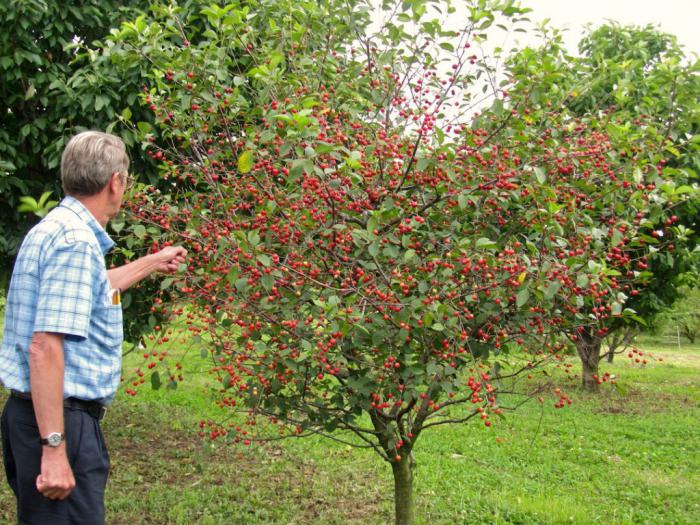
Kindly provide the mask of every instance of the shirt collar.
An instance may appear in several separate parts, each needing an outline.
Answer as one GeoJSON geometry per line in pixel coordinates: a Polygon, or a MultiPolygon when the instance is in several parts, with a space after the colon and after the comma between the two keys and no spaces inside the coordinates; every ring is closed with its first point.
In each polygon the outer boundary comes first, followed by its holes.
{"type": "Polygon", "coordinates": [[[61,202],[59,206],[69,209],[77,215],[91,230],[94,234],[104,255],[116,244],[87,208],[77,199],[71,196],[66,196],[61,202]]]}

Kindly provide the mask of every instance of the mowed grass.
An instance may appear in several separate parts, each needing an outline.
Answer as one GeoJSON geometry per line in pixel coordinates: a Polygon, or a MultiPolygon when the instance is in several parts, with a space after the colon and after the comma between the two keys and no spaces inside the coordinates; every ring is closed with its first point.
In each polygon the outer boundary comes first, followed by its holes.
{"type": "MultiPolygon", "coordinates": [[[[420,524],[658,523],[681,524],[700,523],[700,345],[678,348],[646,341],[640,347],[662,359],[641,368],[618,356],[614,364],[603,363],[602,370],[616,374],[619,388],[606,384],[599,395],[584,394],[576,384],[557,374],[541,383],[550,389],[560,386],[575,400],[571,407],[556,410],[550,397],[543,405],[534,400],[489,428],[475,421],[457,427],[438,427],[423,434],[415,452],[417,463],[415,486],[420,524]]],[[[392,522],[393,486],[389,467],[371,452],[360,450],[319,437],[249,446],[227,444],[199,439],[197,421],[220,415],[208,384],[207,365],[195,349],[185,361],[186,380],[174,391],[163,388],[153,392],[146,383],[134,399],[120,392],[103,425],[112,458],[112,471],[107,493],[108,524],[383,524],[392,522]]],[[[5,483],[0,489],[0,523],[14,522],[14,499],[5,483]]],[[[125,360],[126,375],[144,360],[134,353],[125,360]]]]}

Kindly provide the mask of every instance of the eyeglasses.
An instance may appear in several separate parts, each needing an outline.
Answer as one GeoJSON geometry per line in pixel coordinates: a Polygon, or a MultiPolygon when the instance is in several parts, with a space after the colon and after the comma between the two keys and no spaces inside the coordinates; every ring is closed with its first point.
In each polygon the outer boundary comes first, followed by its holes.
{"type": "Polygon", "coordinates": [[[131,174],[127,173],[125,173],[124,175],[123,173],[124,191],[125,193],[129,193],[132,189],[135,183],[135,179],[131,174]]]}

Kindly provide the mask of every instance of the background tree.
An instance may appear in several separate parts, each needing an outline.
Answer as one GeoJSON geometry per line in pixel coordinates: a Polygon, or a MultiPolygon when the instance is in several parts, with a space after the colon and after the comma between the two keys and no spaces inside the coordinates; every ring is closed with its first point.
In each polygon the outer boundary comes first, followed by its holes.
{"type": "MultiPolygon", "coordinates": [[[[106,37],[111,29],[150,5],[143,1],[116,2],[111,0],[89,0],[69,4],[40,0],[11,0],[0,7],[0,67],[4,81],[0,85],[0,107],[3,117],[0,121],[0,206],[4,210],[0,217],[0,288],[7,286],[15,254],[23,237],[32,225],[60,200],[59,162],[64,145],[72,135],[85,129],[115,130],[129,146],[140,145],[134,130],[119,125],[125,116],[144,127],[150,117],[148,110],[140,105],[139,93],[144,81],[142,63],[118,61],[118,49],[110,48],[108,54],[104,53],[98,40],[106,37]]],[[[129,340],[136,342],[157,323],[146,323],[153,307],[152,299],[158,285],[147,282],[125,295],[125,334],[129,340]]],[[[131,171],[146,180],[156,171],[149,158],[142,156],[140,148],[130,148],[131,171]]],[[[132,238],[129,248],[114,253],[112,262],[118,264],[147,249],[132,238]]]]}
{"type": "Polygon", "coordinates": [[[5,282],[20,241],[33,222],[31,215],[22,215],[18,208],[22,195],[37,199],[48,190],[55,201],[59,195],[58,170],[61,152],[68,138],[83,128],[109,128],[125,106],[132,105],[138,107],[138,87],[129,78],[100,75],[88,71],[89,57],[76,52],[78,48],[108,34],[110,28],[126,18],[133,8],[146,8],[149,3],[140,1],[118,2],[107,0],[89,0],[68,5],[40,0],[11,0],[0,7],[0,67],[3,79],[0,89],[2,119],[0,123],[0,205],[4,211],[0,219],[0,283],[5,282]]]}
{"type": "MultiPolygon", "coordinates": [[[[700,164],[698,145],[698,97],[700,85],[696,72],[698,64],[685,56],[674,37],[650,27],[626,27],[610,24],[591,31],[580,42],[581,57],[571,57],[563,47],[558,32],[544,29],[545,43],[538,49],[525,49],[515,54],[511,60],[512,98],[524,97],[537,106],[562,105],[574,114],[596,116],[597,125],[605,128],[618,143],[617,153],[632,160],[639,169],[653,169],[659,174],[655,184],[662,188],[674,203],[672,216],[662,221],[661,206],[655,205],[649,219],[651,225],[643,241],[653,246],[649,255],[636,270],[635,281],[644,283],[628,301],[629,315],[607,317],[601,320],[597,329],[576,334],[574,341],[584,369],[583,386],[594,391],[601,380],[598,370],[599,361],[606,352],[611,360],[614,351],[624,347],[617,344],[648,324],[676,299],[678,286],[686,273],[697,271],[696,233],[698,211],[697,168],[700,164]],[[641,151],[628,144],[639,144],[640,140],[647,144],[641,151]],[[610,346],[603,350],[603,342],[607,337],[610,346]],[[668,250],[657,250],[666,243],[668,250]]],[[[633,207],[620,210],[628,222],[636,221],[633,207]]]]}
{"type": "Polygon", "coordinates": [[[671,310],[661,315],[661,324],[667,333],[671,332],[676,333],[686,338],[691,344],[695,344],[700,334],[700,292],[696,286],[690,285],[685,285],[679,291],[679,297],[673,305],[671,310]]]}
{"type": "MultiPolygon", "coordinates": [[[[149,109],[141,104],[139,97],[150,65],[140,57],[127,52],[115,41],[109,39],[111,29],[127,19],[149,16],[150,8],[156,13],[168,10],[167,6],[144,1],[86,0],[68,5],[44,0],[11,0],[0,7],[0,65],[3,81],[0,85],[0,110],[3,115],[0,125],[0,206],[5,211],[0,216],[0,287],[4,289],[21,239],[33,224],[60,200],[59,163],[64,145],[72,135],[85,129],[97,129],[116,132],[127,143],[131,160],[131,171],[137,178],[146,182],[158,182],[157,165],[141,150],[139,134],[151,129],[152,118],[149,109]]],[[[125,336],[135,343],[164,320],[161,310],[153,305],[153,297],[160,292],[158,283],[146,282],[124,294],[125,336]]],[[[111,255],[110,264],[123,263],[148,250],[139,236],[132,236],[111,255]]],[[[188,30],[195,41],[203,26],[198,21],[200,6],[197,2],[185,2],[184,10],[190,9],[198,14],[187,19],[188,30]]],[[[113,222],[117,235],[124,220],[113,222]]]]}

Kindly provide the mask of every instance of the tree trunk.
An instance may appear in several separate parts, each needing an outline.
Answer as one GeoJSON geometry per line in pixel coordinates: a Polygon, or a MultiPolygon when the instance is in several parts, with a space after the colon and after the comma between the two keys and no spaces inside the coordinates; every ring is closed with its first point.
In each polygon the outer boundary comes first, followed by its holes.
{"type": "Polygon", "coordinates": [[[590,328],[585,328],[578,333],[578,337],[575,342],[576,348],[582,364],[582,385],[584,390],[591,392],[599,392],[599,364],[601,356],[602,337],[592,334],[590,328]]]}
{"type": "Polygon", "coordinates": [[[606,340],[608,344],[607,361],[608,363],[612,363],[615,355],[621,346],[625,349],[630,346],[634,339],[636,334],[636,330],[630,327],[620,328],[618,332],[608,336],[606,340]]]}
{"type": "MultiPolygon", "coordinates": [[[[388,459],[391,464],[394,480],[395,525],[413,525],[415,521],[415,508],[413,492],[413,470],[416,463],[411,452],[420,431],[421,424],[414,422],[414,434],[411,438],[411,442],[397,450],[394,439],[397,428],[392,426],[393,422],[388,423],[377,410],[370,410],[369,414],[377,434],[378,439],[385,454],[384,459],[388,459]]],[[[426,415],[419,412],[417,419],[423,420],[426,415]]],[[[398,427],[404,428],[401,422],[398,427]]]]}
{"type": "Polygon", "coordinates": [[[598,362],[593,363],[591,360],[582,360],[582,385],[585,390],[589,392],[599,392],[599,386],[598,379],[599,377],[599,371],[598,362]]]}
{"type": "Polygon", "coordinates": [[[394,492],[395,512],[395,525],[413,525],[415,521],[415,511],[413,491],[413,466],[414,462],[410,454],[405,458],[391,463],[394,478],[395,494],[394,492]]]}

